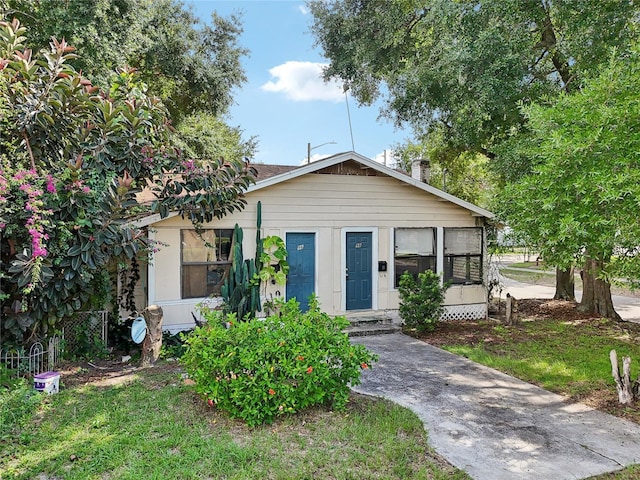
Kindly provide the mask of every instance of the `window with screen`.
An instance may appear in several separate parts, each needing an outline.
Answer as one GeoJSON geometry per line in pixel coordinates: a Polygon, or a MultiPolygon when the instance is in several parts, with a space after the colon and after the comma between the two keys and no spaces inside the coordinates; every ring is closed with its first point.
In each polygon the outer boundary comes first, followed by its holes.
{"type": "Polygon", "coordinates": [[[483,231],[482,228],[444,228],[444,281],[453,284],[481,284],[483,279],[482,270],[483,231]]]}
{"type": "Polygon", "coordinates": [[[427,270],[436,271],[435,229],[431,228],[396,228],[394,232],[395,236],[394,243],[394,261],[395,287],[398,288],[400,276],[407,271],[417,279],[418,274],[427,270]]]}
{"type": "Polygon", "coordinates": [[[199,234],[194,230],[181,230],[181,270],[182,298],[198,298],[213,295],[220,295],[223,282],[228,275],[231,267],[231,256],[230,258],[233,229],[208,229],[199,234]]]}

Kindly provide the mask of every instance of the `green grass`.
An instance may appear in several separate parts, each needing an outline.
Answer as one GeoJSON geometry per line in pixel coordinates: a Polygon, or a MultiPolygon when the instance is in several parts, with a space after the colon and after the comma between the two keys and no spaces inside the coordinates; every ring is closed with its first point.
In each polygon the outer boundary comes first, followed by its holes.
{"type": "MultiPolygon", "coordinates": [[[[545,272],[533,269],[529,272],[525,272],[518,270],[513,270],[508,267],[500,268],[500,273],[506,277],[520,282],[534,284],[538,285],[555,286],[555,276],[545,272]]],[[[579,281],[579,277],[577,277],[577,281],[579,281]]]]}
{"type": "Polygon", "coordinates": [[[589,480],[636,480],[640,479],[640,465],[635,465],[624,469],[620,471],[604,474],[598,475],[590,478],[589,480]]]}
{"type": "Polygon", "coordinates": [[[335,412],[319,409],[282,419],[270,426],[251,429],[211,409],[173,374],[145,369],[131,383],[108,387],[86,386],[64,390],[45,399],[39,412],[18,437],[0,442],[0,479],[168,479],[312,479],[402,479],[407,478],[430,479],[469,478],[445,463],[430,449],[422,423],[412,412],[385,401],[354,395],[345,411],[335,412]]]}
{"type": "Polygon", "coordinates": [[[537,265],[535,261],[533,262],[518,262],[510,263],[507,268],[511,267],[514,268],[525,268],[533,270],[542,271],[548,271],[555,272],[551,267],[547,267],[543,262],[538,262],[537,265]]]}
{"type": "MultiPolygon", "coordinates": [[[[486,339],[473,345],[453,341],[442,348],[551,391],[569,396],[572,400],[581,401],[640,424],[640,405],[623,407],[617,403],[616,391],[611,375],[610,350],[615,349],[621,362],[622,356],[629,356],[633,359],[632,368],[632,378],[637,378],[640,372],[640,325],[613,322],[606,319],[586,321],[542,320],[523,321],[519,326],[507,327],[489,322],[480,322],[476,337],[486,339]]],[[[617,472],[593,477],[599,480],[628,480],[640,478],[640,465],[634,465],[617,472]]]]}
{"type": "Polygon", "coordinates": [[[640,360],[640,347],[636,334],[627,332],[617,323],[603,319],[589,322],[567,322],[560,320],[548,320],[526,321],[517,327],[506,327],[499,325],[492,328],[492,341],[473,345],[448,345],[443,348],[450,351],[517,377],[526,381],[535,383],[546,389],[573,397],[582,397],[593,391],[612,388],[611,370],[609,355],[610,349],[616,349],[619,359],[626,355],[640,360]]]}

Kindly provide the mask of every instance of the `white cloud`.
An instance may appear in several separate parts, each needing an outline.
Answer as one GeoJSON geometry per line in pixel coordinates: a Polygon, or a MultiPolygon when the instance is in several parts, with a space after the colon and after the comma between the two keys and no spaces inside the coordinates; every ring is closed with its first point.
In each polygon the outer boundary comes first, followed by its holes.
{"type": "Polygon", "coordinates": [[[373,160],[386,166],[392,168],[397,168],[397,161],[395,157],[395,152],[392,150],[386,150],[380,153],[379,153],[373,157],[373,160]],[[384,157],[386,152],[386,158],[384,157]]]}
{"type": "Polygon", "coordinates": [[[308,15],[310,12],[310,11],[305,5],[302,5],[298,6],[299,11],[304,15],[308,15]]]}
{"type": "MultiPolygon", "coordinates": [[[[310,159],[312,163],[329,157],[333,155],[335,155],[335,153],[330,153],[332,154],[312,154],[310,159]]],[[[308,164],[308,158],[305,157],[299,164],[301,166],[308,164]]]]}
{"type": "Polygon", "coordinates": [[[322,77],[322,68],[326,65],[321,63],[292,61],[288,61],[285,63],[272,68],[268,71],[275,80],[262,85],[261,89],[268,92],[284,93],[287,98],[294,101],[312,101],[317,100],[338,103],[344,101],[344,92],[341,84],[336,81],[325,82],[322,77]]]}

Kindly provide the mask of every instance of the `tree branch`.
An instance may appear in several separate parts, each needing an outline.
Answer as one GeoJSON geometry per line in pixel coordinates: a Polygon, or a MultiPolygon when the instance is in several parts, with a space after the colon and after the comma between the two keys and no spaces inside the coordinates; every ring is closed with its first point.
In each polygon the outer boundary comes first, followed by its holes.
{"type": "Polygon", "coordinates": [[[27,134],[25,130],[24,129],[21,133],[23,138],[25,142],[26,147],[29,154],[31,166],[34,171],[36,170],[36,167],[34,155],[30,145],[30,142],[27,134]]]}

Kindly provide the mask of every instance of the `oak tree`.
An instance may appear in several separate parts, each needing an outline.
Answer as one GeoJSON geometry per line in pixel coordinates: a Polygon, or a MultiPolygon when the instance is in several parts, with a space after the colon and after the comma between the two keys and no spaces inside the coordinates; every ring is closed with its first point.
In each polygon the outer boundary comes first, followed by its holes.
{"type": "Polygon", "coordinates": [[[502,194],[498,214],[514,228],[525,233],[541,246],[544,257],[555,265],[567,266],[577,262],[584,265],[582,299],[579,309],[592,314],[615,319],[620,319],[612,304],[610,286],[612,279],[619,277],[627,278],[635,285],[640,277],[640,225],[638,221],[638,200],[640,196],[640,165],[637,160],[640,149],[640,48],[636,46],[622,58],[614,55],[599,75],[587,80],[580,91],[562,94],[552,105],[534,104],[524,109],[532,135],[529,152],[536,157],[532,172],[507,186],[502,194]]]}
{"type": "MultiPolygon", "coordinates": [[[[519,105],[550,98],[580,88],[585,74],[595,71],[608,56],[611,47],[617,46],[622,54],[639,31],[635,26],[640,6],[631,0],[568,0],[560,2],[545,0],[465,0],[453,2],[448,0],[318,0],[309,2],[314,18],[311,29],[330,62],[325,72],[326,77],[340,79],[359,103],[368,105],[380,97],[384,100],[383,115],[413,127],[416,137],[433,154],[454,164],[462,153],[480,153],[491,159],[490,166],[507,182],[529,172],[532,167],[531,158],[520,154],[516,146],[528,135],[526,119],[519,105]]],[[[573,283],[559,286],[556,296],[572,296],[573,283]]],[[[568,270],[562,278],[572,283],[573,274],[568,270]]]]}

